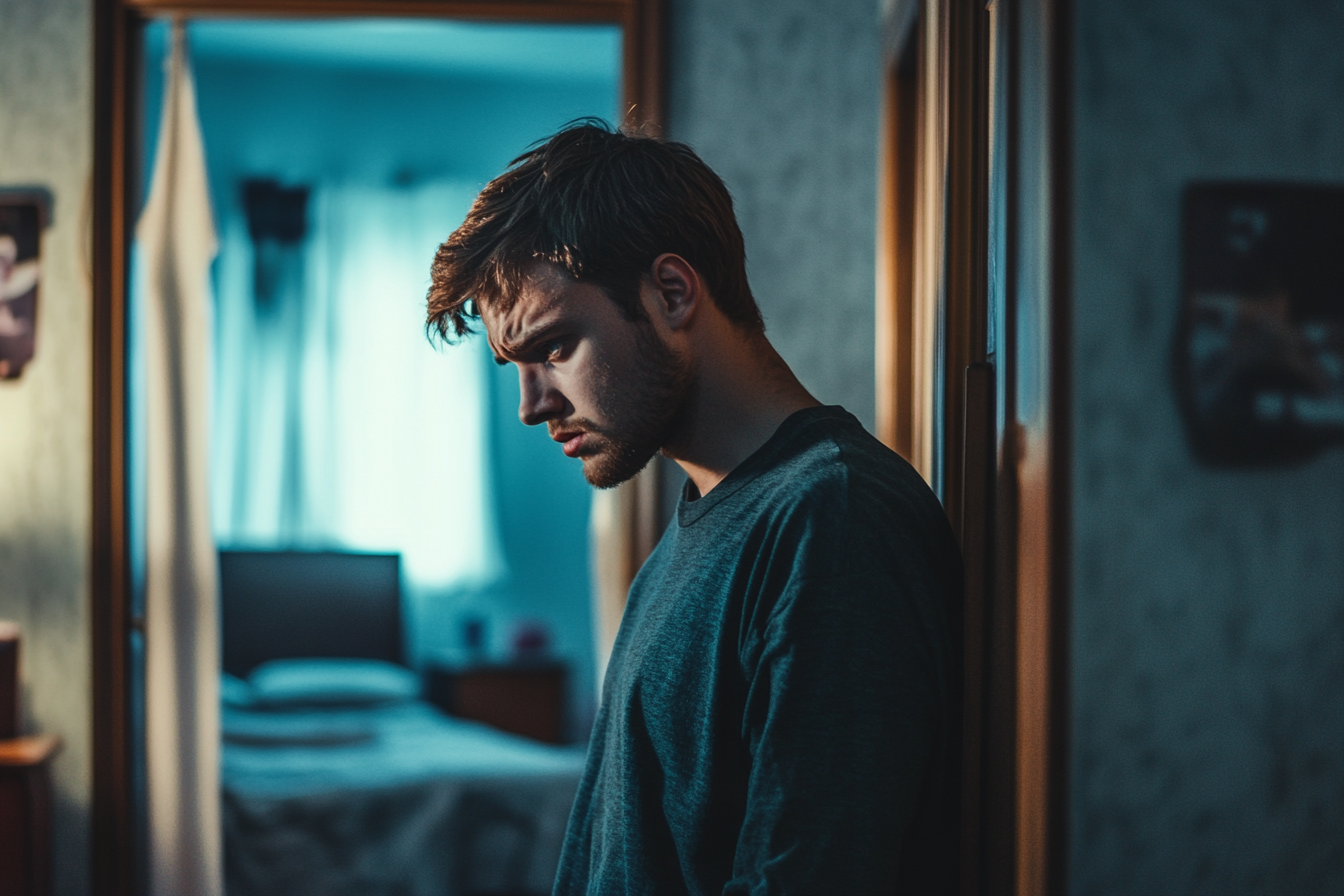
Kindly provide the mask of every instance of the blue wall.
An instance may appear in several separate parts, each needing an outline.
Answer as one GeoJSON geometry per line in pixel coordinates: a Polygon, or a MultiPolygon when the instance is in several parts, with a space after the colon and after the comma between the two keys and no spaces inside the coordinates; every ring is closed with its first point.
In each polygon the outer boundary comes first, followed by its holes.
{"type": "MultiPolygon", "coordinates": [[[[466,71],[356,67],[347,61],[250,58],[222,52],[211,23],[190,25],[199,107],[217,219],[242,215],[238,183],[247,177],[268,176],[292,184],[343,180],[388,184],[451,179],[482,186],[522,150],[573,118],[594,115],[611,121],[619,108],[619,41],[598,41],[611,50],[606,76],[594,75],[592,59],[576,60],[573,77],[523,70],[466,71]]],[[[460,645],[463,614],[484,616],[492,650],[505,653],[513,627],[524,620],[545,623],[552,635],[554,648],[575,670],[570,710],[575,736],[586,736],[595,694],[589,602],[588,517],[591,495],[578,462],[564,457],[542,429],[526,429],[517,420],[518,386],[514,370],[489,365],[489,441],[493,451],[496,507],[507,572],[489,591],[459,593],[410,602],[408,623],[412,655],[421,661],[460,645]]],[[[166,27],[156,23],[147,36],[147,144],[152,146],[157,127],[166,27]]],[[[521,40],[545,30],[532,27],[521,40]]]]}

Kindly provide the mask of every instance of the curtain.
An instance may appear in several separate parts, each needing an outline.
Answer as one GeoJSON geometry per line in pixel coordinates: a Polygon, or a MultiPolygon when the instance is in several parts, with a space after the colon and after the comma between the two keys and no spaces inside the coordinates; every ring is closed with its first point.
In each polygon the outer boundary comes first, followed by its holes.
{"type": "Polygon", "coordinates": [[[210,524],[208,470],[210,306],[208,272],[217,247],[194,91],[180,22],[173,29],[157,152],[148,201],[137,226],[146,387],[145,574],[146,749],[150,888],[152,894],[214,896],[221,892],[218,762],[218,692],[217,565],[210,524]]]}
{"type": "Polygon", "coordinates": [[[434,250],[464,218],[476,188],[452,181],[400,186],[339,183],[313,186],[308,193],[304,235],[295,241],[260,238],[242,214],[227,220],[217,273],[219,313],[214,531],[221,545],[399,551],[410,590],[432,592],[487,583],[500,574],[501,556],[493,507],[486,421],[486,346],[480,337],[446,349],[433,346],[424,333],[424,302],[434,250]]]}

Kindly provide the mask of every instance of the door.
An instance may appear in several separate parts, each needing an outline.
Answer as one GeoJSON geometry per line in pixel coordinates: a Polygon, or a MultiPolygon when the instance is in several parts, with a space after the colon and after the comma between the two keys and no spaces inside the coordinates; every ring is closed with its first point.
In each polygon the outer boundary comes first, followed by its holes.
{"type": "Polygon", "coordinates": [[[877,336],[879,435],[918,469],[938,494],[961,541],[965,561],[962,893],[1056,893],[1063,884],[1066,613],[1067,375],[1064,250],[1067,224],[1065,143],[1067,84],[1059,77],[1066,30],[1060,4],[1047,0],[995,0],[983,5],[930,0],[891,3],[887,14],[879,216],[877,336]]]}

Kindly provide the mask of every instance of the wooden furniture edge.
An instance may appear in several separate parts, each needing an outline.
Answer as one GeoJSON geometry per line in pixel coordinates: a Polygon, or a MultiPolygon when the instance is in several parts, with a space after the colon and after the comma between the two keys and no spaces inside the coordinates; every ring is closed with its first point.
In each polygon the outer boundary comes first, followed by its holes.
{"type": "Polygon", "coordinates": [[[59,735],[36,735],[0,740],[0,768],[18,768],[38,766],[52,759],[61,750],[62,744],[59,735]]]}

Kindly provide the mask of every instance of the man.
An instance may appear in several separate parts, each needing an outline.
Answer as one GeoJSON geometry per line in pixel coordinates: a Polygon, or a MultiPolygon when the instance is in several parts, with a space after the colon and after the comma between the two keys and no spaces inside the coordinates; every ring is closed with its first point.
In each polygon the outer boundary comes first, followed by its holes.
{"type": "MultiPolygon", "coordinates": [[[[943,893],[955,890],[958,789],[960,558],[940,504],[914,471],[840,408],[820,406],[770,345],[747,281],[743,241],[725,185],[688,147],[584,124],[569,127],[521,157],[481,192],[465,222],[436,253],[429,302],[429,322],[446,338],[464,336],[478,316],[499,362],[517,365],[523,424],[543,424],[599,489],[631,478],[660,450],[690,477],[668,530],[634,582],[607,672],[599,714],[561,858],[555,893],[943,893]]],[[[830,313],[821,295],[815,313],[830,313]]]]}

